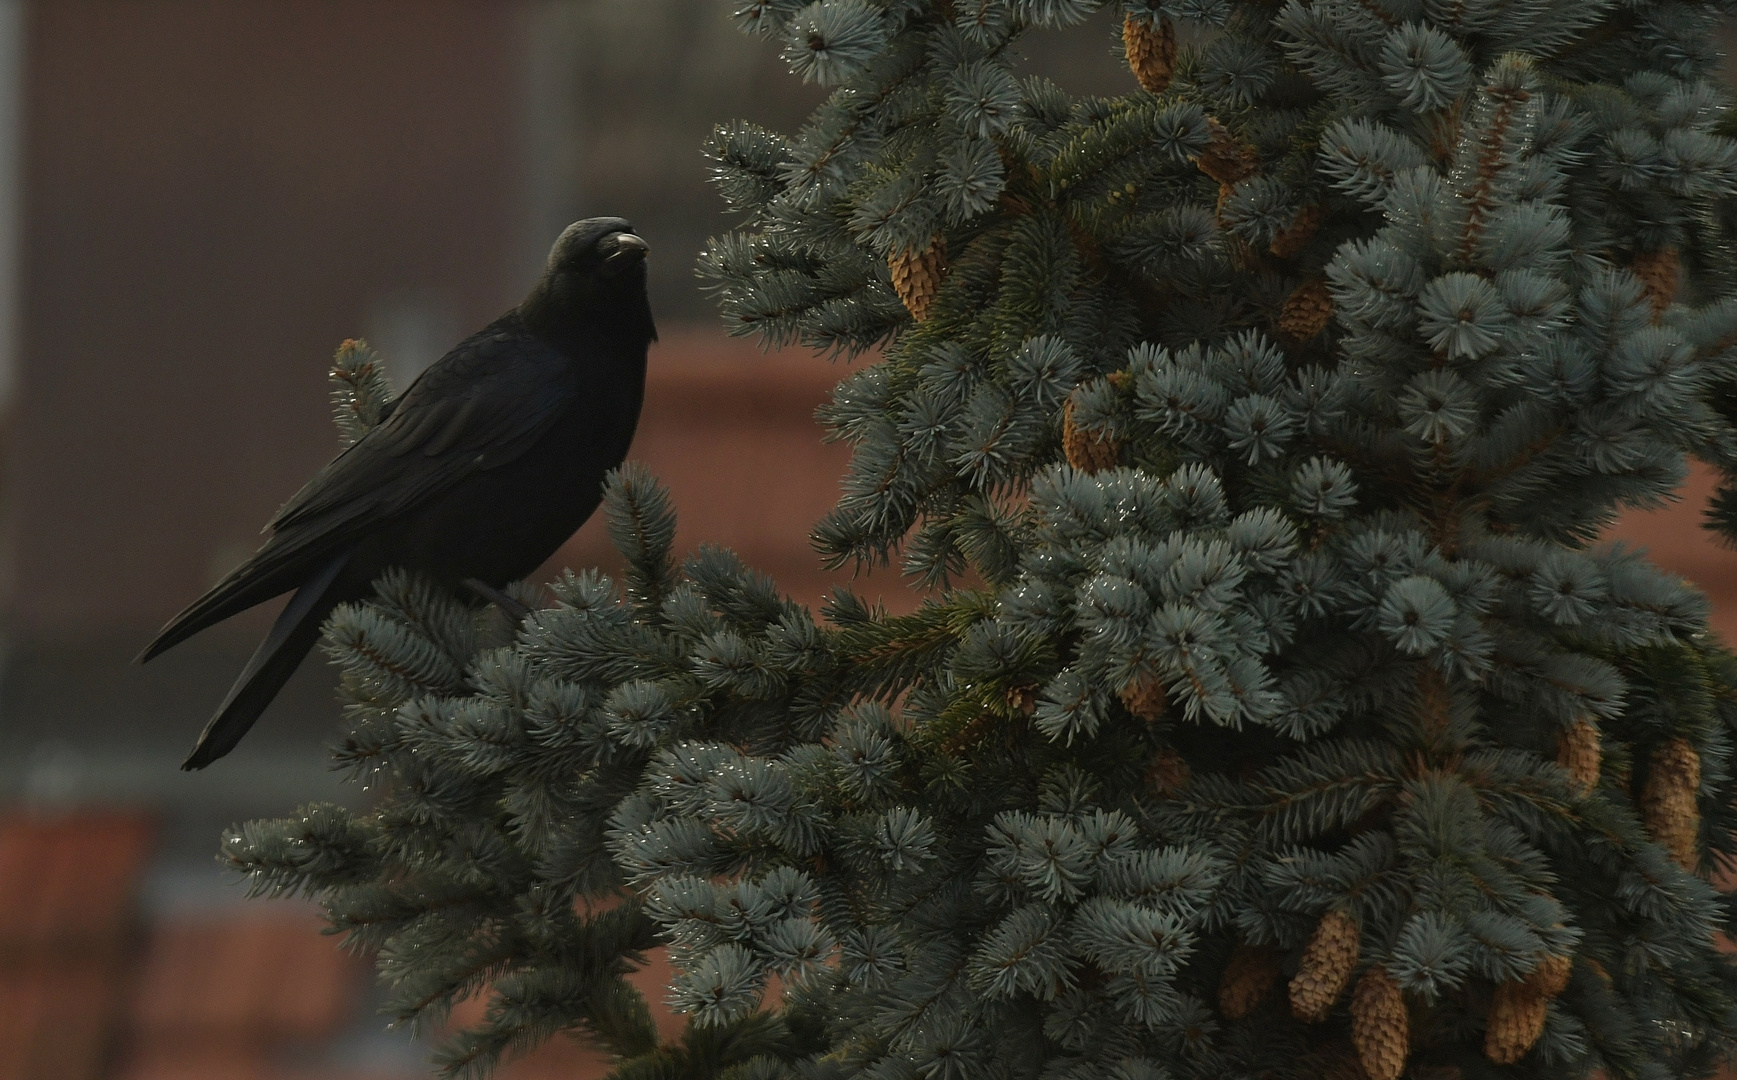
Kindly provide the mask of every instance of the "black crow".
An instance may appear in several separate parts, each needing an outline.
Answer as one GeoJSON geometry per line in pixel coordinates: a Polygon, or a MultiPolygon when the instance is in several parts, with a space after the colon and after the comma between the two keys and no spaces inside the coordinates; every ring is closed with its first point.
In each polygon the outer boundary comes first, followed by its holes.
{"type": "Polygon", "coordinates": [[[167,624],[138,658],[147,661],[206,627],[293,589],[293,596],[203,731],[182,768],[201,769],[234,748],[317,641],[323,621],[338,604],[366,598],[379,574],[393,567],[419,572],[455,590],[467,587],[489,597],[542,564],[593,512],[601,500],[603,478],[625,458],[642,405],[648,345],[656,336],[646,291],[645,244],[625,219],[604,217],[575,222],[554,243],[543,275],[520,305],[459,344],[429,368],[388,406],[381,422],[317,473],[267,524],[270,537],[260,550],[167,624]]]}

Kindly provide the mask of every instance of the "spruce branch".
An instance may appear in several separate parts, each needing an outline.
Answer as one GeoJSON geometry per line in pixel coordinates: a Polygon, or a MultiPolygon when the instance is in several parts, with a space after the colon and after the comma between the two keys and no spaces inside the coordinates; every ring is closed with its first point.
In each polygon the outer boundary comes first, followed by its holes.
{"type": "Polygon", "coordinates": [[[336,351],[329,374],[331,403],[343,446],[347,447],[384,419],[389,409],[392,393],[381,357],[363,339],[346,339],[336,351]]]}

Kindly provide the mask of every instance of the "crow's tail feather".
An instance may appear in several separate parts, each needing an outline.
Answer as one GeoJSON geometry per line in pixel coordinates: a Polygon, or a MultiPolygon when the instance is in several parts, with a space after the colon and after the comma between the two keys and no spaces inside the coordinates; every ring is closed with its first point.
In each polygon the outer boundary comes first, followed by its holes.
{"type": "Polygon", "coordinates": [[[318,640],[325,619],[346,597],[338,585],[348,554],[331,559],[316,575],[304,583],[279,615],[266,639],[260,644],[200,736],[195,747],[183,763],[182,770],[199,770],[230,752],[244,736],[318,640]]]}
{"type": "Polygon", "coordinates": [[[355,546],[352,534],[328,522],[318,527],[302,527],[274,534],[256,553],[173,618],[134,660],[138,663],[145,663],[204,629],[316,578],[331,558],[355,546]]]}

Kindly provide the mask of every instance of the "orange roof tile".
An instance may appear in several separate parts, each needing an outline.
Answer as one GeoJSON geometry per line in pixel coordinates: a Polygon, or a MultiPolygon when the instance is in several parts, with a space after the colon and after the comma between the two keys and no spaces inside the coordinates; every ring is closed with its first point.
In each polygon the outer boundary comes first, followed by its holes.
{"type": "Polygon", "coordinates": [[[126,966],[125,948],[134,917],[134,893],[152,842],[153,830],[149,817],[123,812],[81,811],[48,816],[15,810],[0,812],[0,1080],[96,1080],[111,1045],[126,966]]]}
{"type": "Polygon", "coordinates": [[[72,950],[86,954],[116,949],[133,916],[134,892],[154,842],[154,824],[147,815],[109,811],[78,811],[46,817],[15,809],[0,815],[0,952],[11,954],[45,949],[72,950]]]}
{"type": "Polygon", "coordinates": [[[25,969],[0,969],[0,1080],[97,1080],[112,1041],[120,974],[113,965],[87,961],[60,965],[37,964],[25,969]]]}
{"type": "Polygon", "coordinates": [[[151,1051],[133,1055],[114,1074],[115,1080],[277,1080],[277,1075],[262,1053],[222,1046],[209,1047],[184,1046],[156,1048],[151,1051]]]}
{"type": "Polygon", "coordinates": [[[224,1036],[260,1046],[321,1041],[345,1027],[357,1006],[366,964],[340,951],[337,939],[320,934],[320,922],[312,909],[277,910],[248,910],[219,919],[180,918],[152,928],[131,1008],[131,1026],[137,1038],[151,1042],[224,1036]]]}

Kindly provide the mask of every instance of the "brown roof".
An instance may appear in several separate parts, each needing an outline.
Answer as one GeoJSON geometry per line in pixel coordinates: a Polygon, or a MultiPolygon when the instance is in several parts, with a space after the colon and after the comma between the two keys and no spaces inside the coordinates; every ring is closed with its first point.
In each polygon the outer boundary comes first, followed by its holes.
{"type": "Polygon", "coordinates": [[[28,956],[49,950],[95,955],[112,951],[131,921],[135,886],[153,847],[154,826],[151,818],[137,813],[87,810],[60,814],[34,814],[17,809],[0,815],[0,957],[28,956]]]}
{"type": "Polygon", "coordinates": [[[180,1046],[217,1041],[260,1047],[323,1042],[348,1026],[356,1010],[368,964],[342,951],[336,938],[321,934],[321,924],[311,908],[258,905],[261,910],[243,910],[217,918],[181,917],[152,927],[129,1010],[130,1037],[141,1046],[180,1046]]]}
{"type": "Polygon", "coordinates": [[[112,1044],[127,966],[137,882],[154,843],[152,819],[136,813],[91,811],[51,814],[14,810],[0,814],[0,1080],[97,1080],[112,1044]]]}
{"type": "Polygon", "coordinates": [[[121,980],[121,965],[85,959],[62,964],[42,963],[25,966],[11,963],[0,969],[0,1080],[98,1080],[111,1045],[121,980]]]}

